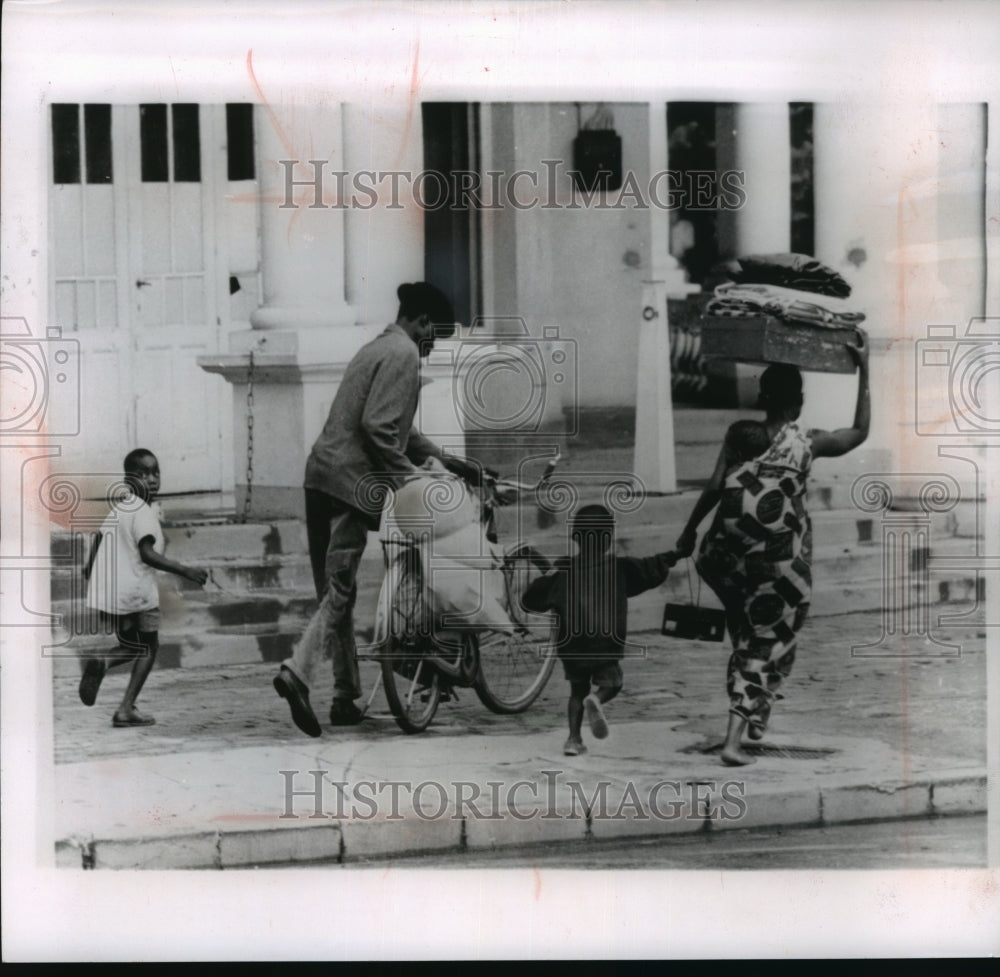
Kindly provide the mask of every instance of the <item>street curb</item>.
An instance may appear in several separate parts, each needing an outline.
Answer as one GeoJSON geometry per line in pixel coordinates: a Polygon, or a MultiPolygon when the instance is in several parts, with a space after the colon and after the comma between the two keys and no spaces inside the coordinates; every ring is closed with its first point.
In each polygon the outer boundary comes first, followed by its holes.
{"type": "Polygon", "coordinates": [[[620,838],[689,835],[708,831],[788,827],[822,827],[863,822],[977,814],[987,811],[987,777],[985,770],[906,781],[842,783],[800,789],[768,791],[757,796],[740,817],[728,816],[712,790],[693,809],[689,803],[673,817],[605,818],[558,804],[555,817],[473,819],[448,813],[440,818],[405,817],[382,820],[311,819],[272,820],[267,827],[185,831],[140,838],[64,838],[55,843],[55,867],[94,869],[234,869],[289,865],[302,862],[360,863],[432,852],[460,852],[620,838]]]}

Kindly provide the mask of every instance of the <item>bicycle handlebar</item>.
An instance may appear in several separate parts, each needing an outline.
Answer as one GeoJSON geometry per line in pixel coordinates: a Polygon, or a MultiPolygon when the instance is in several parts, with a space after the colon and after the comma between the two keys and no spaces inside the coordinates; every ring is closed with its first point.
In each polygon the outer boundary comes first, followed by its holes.
{"type": "Polygon", "coordinates": [[[541,475],[534,484],[485,475],[483,481],[484,488],[488,489],[493,496],[498,502],[504,501],[501,494],[504,490],[510,490],[518,492],[534,492],[552,476],[561,456],[558,454],[550,459],[541,475]]]}
{"type": "MultiPolygon", "coordinates": [[[[551,458],[537,481],[533,484],[499,477],[484,469],[481,486],[484,490],[488,492],[492,499],[502,504],[516,501],[503,499],[503,491],[522,493],[535,491],[551,477],[562,455],[558,453],[551,458]]],[[[416,478],[432,478],[459,479],[460,476],[446,470],[425,470],[421,469],[408,476],[404,476],[404,481],[416,478]]]]}

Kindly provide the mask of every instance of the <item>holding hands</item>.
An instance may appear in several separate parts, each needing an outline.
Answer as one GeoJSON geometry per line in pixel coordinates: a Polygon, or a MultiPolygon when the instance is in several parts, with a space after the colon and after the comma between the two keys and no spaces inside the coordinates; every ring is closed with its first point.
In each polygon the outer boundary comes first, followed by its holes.
{"type": "Polygon", "coordinates": [[[674,556],[676,557],[675,561],[690,556],[694,551],[697,538],[697,533],[695,529],[686,528],[678,539],[675,545],[674,556]]]}

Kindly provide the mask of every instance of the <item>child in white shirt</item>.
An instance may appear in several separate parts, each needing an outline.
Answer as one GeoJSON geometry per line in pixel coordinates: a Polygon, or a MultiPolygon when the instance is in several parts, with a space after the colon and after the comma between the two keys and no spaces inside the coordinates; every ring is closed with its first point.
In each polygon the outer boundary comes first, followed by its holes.
{"type": "Polygon", "coordinates": [[[98,611],[107,633],[117,636],[118,646],[102,657],[87,659],[79,687],[79,696],[86,706],[93,705],[107,669],[119,664],[133,662],[132,673],[124,696],[112,719],[113,727],[149,726],[156,720],[137,711],[135,702],[153,666],[158,649],[159,599],[154,570],[161,570],[179,575],[201,586],[208,580],[206,571],[182,565],[163,557],[164,539],[159,522],[150,505],[160,487],[160,470],[155,454],[141,447],[130,452],[124,460],[124,476],[132,492],[115,501],[96,538],[83,576],[88,583],[87,606],[98,611]]]}

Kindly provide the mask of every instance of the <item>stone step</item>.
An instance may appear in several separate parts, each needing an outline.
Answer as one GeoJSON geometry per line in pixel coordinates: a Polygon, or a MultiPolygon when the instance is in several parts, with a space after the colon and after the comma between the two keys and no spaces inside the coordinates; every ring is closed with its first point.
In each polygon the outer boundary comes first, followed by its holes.
{"type": "MultiPolygon", "coordinates": [[[[270,557],[260,563],[252,560],[217,558],[213,560],[190,561],[190,564],[208,570],[210,577],[205,592],[214,590],[228,593],[235,599],[262,592],[307,590],[314,593],[311,565],[305,553],[279,557],[270,557]]],[[[50,596],[53,601],[74,599],[83,595],[85,590],[80,564],[63,563],[54,565],[50,573],[50,596]]],[[[157,578],[160,588],[184,593],[198,591],[196,585],[174,575],[162,574],[157,578]]],[[[170,558],[177,558],[171,551],[170,558]]]]}
{"type": "MultiPolygon", "coordinates": [[[[265,523],[219,523],[180,525],[172,525],[168,519],[163,523],[166,545],[171,557],[183,563],[210,562],[222,557],[235,560],[256,560],[263,561],[286,554],[303,554],[308,550],[304,524],[296,519],[265,523]]],[[[74,535],[62,530],[54,530],[51,536],[50,552],[53,558],[62,561],[70,559],[82,560],[82,555],[73,548],[74,535]]],[[[89,549],[89,537],[84,544],[89,549]]]]}
{"type": "MultiPolygon", "coordinates": [[[[160,606],[163,631],[211,631],[219,628],[249,626],[304,627],[316,609],[317,601],[312,590],[261,590],[241,595],[236,595],[209,590],[191,590],[180,592],[160,588],[160,606]]],[[[86,618],[81,618],[80,603],[74,600],[55,600],[51,606],[52,613],[62,618],[64,625],[76,632],[86,629],[86,618]]]]}
{"type": "MultiPolygon", "coordinates": [[[[223,593],[161,590],[161,650],[157,667],[213,666],[281,660],[288,655],[305,627],[316,600],[311,590],[288,592],[263,591],[233,599],[223,593]]],[[[829,616],[881,609],[884,605],[883,552],[878,544],[820,546],[815,551],[811,617],[829,616]]],[[[983,578],[975,572],[976,560],[970,556],[968,569],[933,569],[934,557],[962,558],[975,550],[968,541],[953,539],[935,545],[930,555],[932,562],[924,584],[917,579],[907,590],[901,606],[926,610],[932,625],[941,614],[966,614],[969,622],[984,621],[985,592],[983,578]]],[[[664,603],[692,603],[692,595],[701,606],[720,606],[709,588],[687,572],[685,563],[672,572],[665,585],[629,601],[629,632],[660,630],[664,603]]],[[[371,640],[371,625],[382,575],[380,557],[369,548],[359,573],[356,615],[358,641],[364,645],[371,640]]],[[[54,634],[53,658],[73,661],[76,656],[107,647],[107,637],[79,633],[70,638],[67,621],[54,634]]],[[[68,604],[58,605],[68,613],[68,604]]]]}
{"type": "MultiPolygon", "coordinates": [[[[178,562],[218,569],[230,575],[235,585],[252,589],[291,585],[287,570],[299,571],[303,560],[308,574],[307,543],[304,525],[295,519],[271,523],[198,525],[167,527],[165,533],[168,555],[178,562]]],[[[670,546],[683,527],[698,495],[693,492],[648,497],[637,503],[621,499],[617,516],[620,538],[652,535],[655,545],[670,546]]],[[[860,541],[863,534],[880,539],[882,515],[862,512],[845,499],[835,498],[842,491],[836,486],[819,489],[809,504],[815,538],[827,543],[860,541]]],[[[541,512],[534,503],[498,511],[501,539],[526,538],[541,545],[542,541],[566,539],[566,512],[541,512]]],[[[973,499],[962,499],[949,512],[930,515],[930,531],[933,538],[971,538],[984,531],[982,507],[973,499]]],[[[88,544],[61,530],[51,533],[51,554],[57,567],[82,564],[88,544]]],[[[605,484],[582,473],[562,473],[578,504],[604,501],[605,484]]],[[[919,510],[913,500],[900,499],[898,512],[919,510]]]]}

